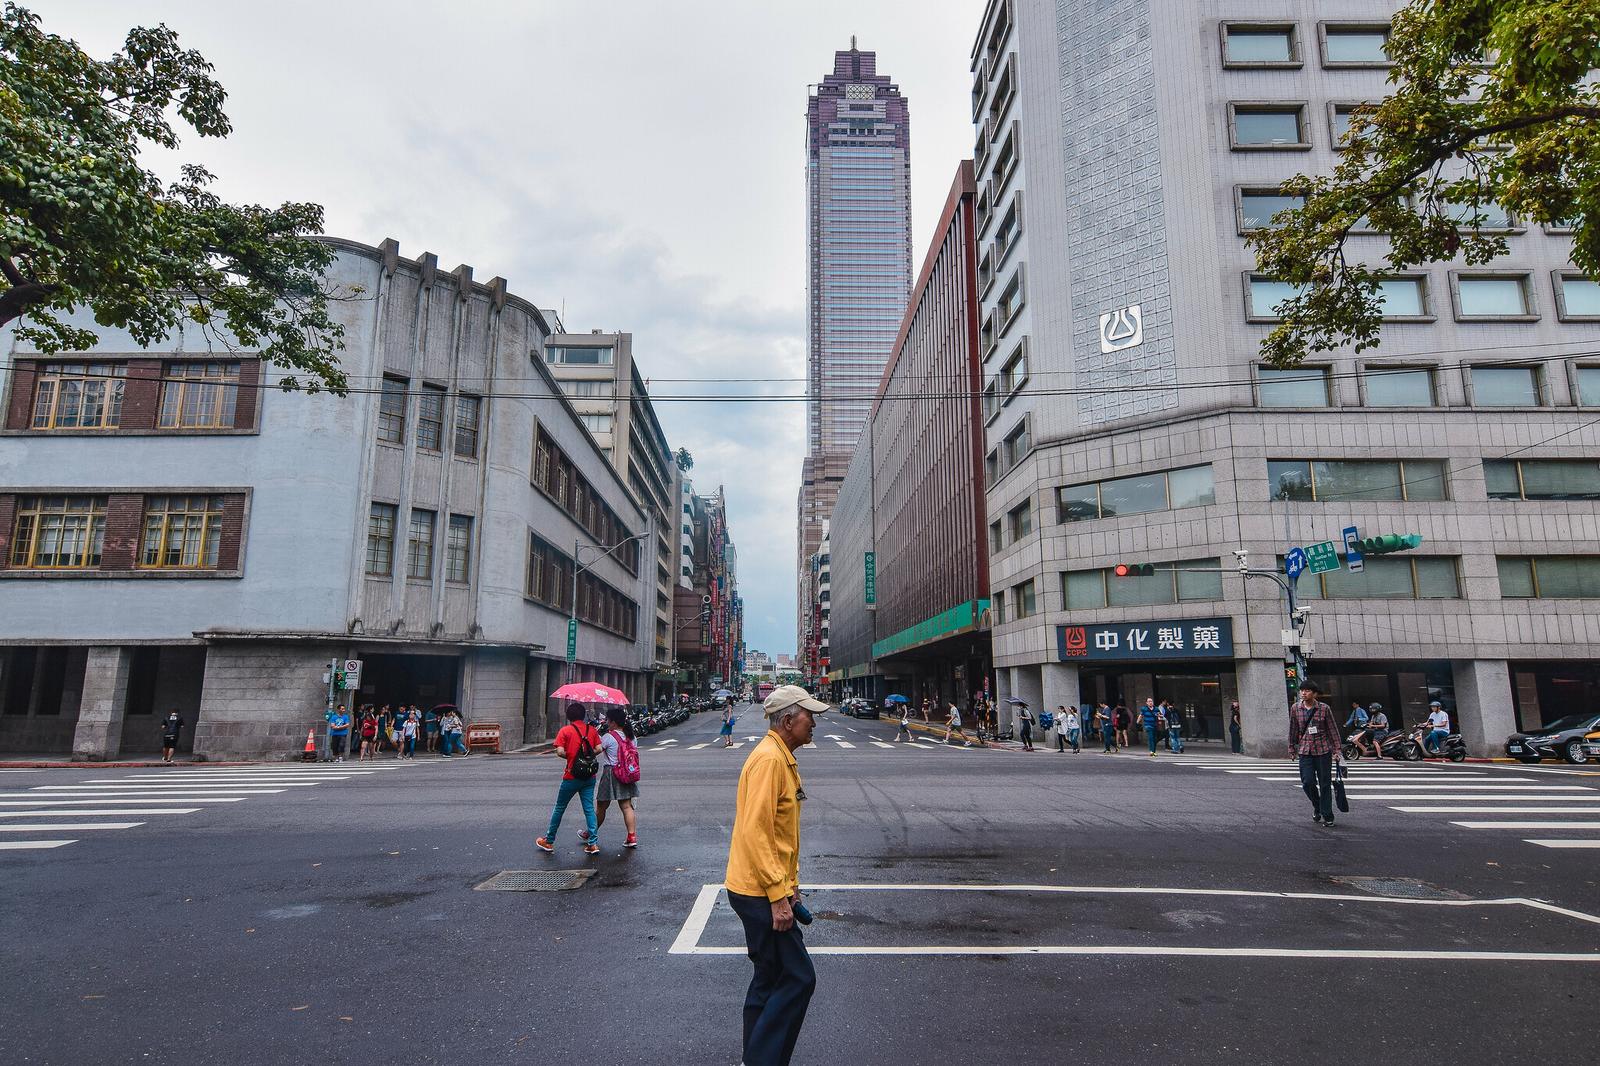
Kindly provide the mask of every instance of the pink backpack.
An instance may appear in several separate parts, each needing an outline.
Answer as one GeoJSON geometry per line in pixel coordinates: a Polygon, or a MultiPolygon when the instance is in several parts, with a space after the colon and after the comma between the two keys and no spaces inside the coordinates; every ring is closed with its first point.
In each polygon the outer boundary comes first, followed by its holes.
{"type": "Polygon", "coordinates": [[[638,750],[635,743],[619,733],[617,736],[618,752],[615,764],[612,768],[614,780],[622,784],[634,784],[640,780],[641,772],[638,750]]]}

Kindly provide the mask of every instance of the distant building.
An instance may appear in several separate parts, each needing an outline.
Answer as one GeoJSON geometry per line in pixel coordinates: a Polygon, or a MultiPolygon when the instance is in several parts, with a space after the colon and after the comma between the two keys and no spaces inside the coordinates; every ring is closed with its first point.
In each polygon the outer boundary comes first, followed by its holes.
{"type": "Polygon", "coordinates": [[[723,491],[720,486],[713,496],[690,495],[685,503],[692,576],[690,585],[679,584],[675,590],[678,638],[677,647],[678,690],[705,693],[738,680],[743,656],[743,602],[737,591],[737,556],[727,524],[723,491]]]}
{"type": "Polygon", "coordinates": [[[394,240],[375,247],[330,239],[338,254],[327,281],[362,296],[331,305],[346,331],[341,361],[355,387],[347,397],[280,391],[282,372],[249,353],[213,352],[193,329],[149,349],[110,327],[93,353],[42,357],[4,328],[4,464],[0,492],[0,751],[67,752],[93,760],[159,748],[156,719],[175,708],[190,722],[184,744],[205,757],[300,754],[308,728],[322,731],[329,663],[361,660],[360,688],[336,696],[346,704],[457,704],[470,721],[498,721],[507,748],[552,736],[564,709],[547,696],[570,676],[617,686],[642,702],[648,690],[656,570],[636,540],[648,527],[645,506],[612,467],[547,368],[547,323],[535,306],[509,293],[503,278],[478,283],[468,265],[441,272],[433,254],[403,260],[394,240]],[[576,664],[565,663],[576,546],[586,570],[578,580],[576,664]]]}

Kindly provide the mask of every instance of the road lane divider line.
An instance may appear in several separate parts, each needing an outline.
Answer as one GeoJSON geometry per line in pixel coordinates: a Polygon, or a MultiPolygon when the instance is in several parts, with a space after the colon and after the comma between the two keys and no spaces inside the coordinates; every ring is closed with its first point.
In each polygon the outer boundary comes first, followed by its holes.
{"type": "Polygon", "coordinates": [[[107,822],[103,823],[82,823],[0,824],[0,832],[40,832],[100,830],[118,830],[134,828],[146,823],[142,822],[107,822]]]}
{"type": "Polygon", "coordinates": [[[71,793],[60,796],[22,800],[0,799],[0,808],[11,807],[48,807],[94,805],[110,803],[215,803],[242,802],[245,797],[224,796],[202,796],[198,797],[182,796],[141,796],[97,795],[92,798],[73,798],[71,793]]]}
{"type": "Polygon", "coordinates": [[[37,850],[50,849],[76,843],[77,839],[64,839],[60,840],[12,841],[0,841],[0,850],[37,850]]]}
{"type": "Polygon", "coordinates": [[[1536,800],[1569,802],[1600,802],[1600,795],[1592,796],[1553,795],[1542,793],[1497,793],[1493,794],[1475,793],[1420,793],[1408,791],[1397,791],[1392,793],[1370,794],[1350,793],[1348,798],[1366,801],[1475,801],[1500,800],[1523,801],[1536,800]]]}
{"type": "Polygon", "coordinates": [[[1600,849],[1600,840],[1568,839],[1530,839],[1524,838],[1524,842],[1548,848],[1559,849],[1600,849]]]}
{"type": "Polygon", "coordinates": [[[18,811],[0,811],[0,818],[47,817],[130,816],[165,815],[178,815],[194,813],[202,809],[197,807],[185,808],[143,809],[92,809],[41,810],[33,809],[18,811]]]}
{"type": "Polygon", "coordinates": [[[1600,821],[1576,821],[1572,822],[1554,821],[1453,821],[1449,823],[1459,827],[1477,830],[1490,829],[1506,829],[1529,830],[1543,829],[1572,830],[1593,830],[1600,829],[1600,821]]]}

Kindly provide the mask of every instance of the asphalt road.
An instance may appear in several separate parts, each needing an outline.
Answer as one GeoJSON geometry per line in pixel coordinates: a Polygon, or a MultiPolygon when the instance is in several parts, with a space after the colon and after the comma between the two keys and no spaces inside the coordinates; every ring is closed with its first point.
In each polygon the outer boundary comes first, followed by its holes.
{"type": "MultiPolygon", "coordinates": [[[[1600,805],[1600,776],[1506,767],[1356,767],[1354,812],[1328,831],[1313,822],[1288,769],[1193,746],[1181,758],[888,745],[895,724],[831,719],[799,757],[806,787],[802,871],[817,922],[808,933],[820,981],[795,1062],[824,1064],[1138,1062],[1593,1063],[1600,971],[1600,849],[1550,847],[1527,840],[1600,841],[1582,811],[1600,805]],[[1510,821],[1540,823],[1535,829],[1465,828],[1510,821]]],[[[60,847],[0,850],[0,979],[5,983],[0,1063],[473,1063],[737,1063],[741,995],[749,975],[737,925],[718,896],[737,771],[763,722],[747,707],[732,752],[715,745],[716,719],[706,714],[644,741],[640,848],[623,851],[620,826],[607,823],[598,860],[580,854],[571,811],[553,857],[534,852],[560,773],[552,756],[510,756],[321,768],[0,771],[0,844],[72,839],[60,847]],[[553,893],[472,891],[499,870],[594,869],[583,888],[553,893]],[[123,828],[37,830],[31,827],[133,824],[123,828]]]]}

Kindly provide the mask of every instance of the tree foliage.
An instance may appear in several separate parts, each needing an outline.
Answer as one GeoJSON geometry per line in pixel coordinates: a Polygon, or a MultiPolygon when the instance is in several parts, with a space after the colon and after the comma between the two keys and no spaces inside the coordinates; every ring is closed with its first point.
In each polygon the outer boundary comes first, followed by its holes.
{"type": "Polygon", "coordinates": [[[1456,259],[1468,265],[1482,265],[1507,252],[1506,236],[1489,228],[1503,207],[1522,222],[1573,226],[1573,263],[1591,277],[1600,275],[1600,87],[1592,75],[1600,66],[1600,4],[1593,0],[1414,0],[1395,15],[1389,46],[1393,92],[1379,103],[1357,109],[1333,176],[1300,176],[1285,184],[1283,192],[1305,197],[1302,207],[1276,215],[1270,228],[1251,235],[1259,271],[1299,287],[1298,295],[1278,306],[1283,322],[1263,341],[1263,356],[1274,366],[1296,366],[1308,353],[1352,346],[1357,351],[1377,345],[1382,315],[1378,283],[1417,265],[1456,259]],[[1350,236],[1359,229],[1379,236],[1350,236]]]}
{"type": "Polygon", "coordinates": [[[213,176],[199,165],[183,166],[179,180],[166,184],[140,163],[141,149],[179,147],[175,119],[202,137],[225,137],[232,129],[223,107],[227,95],[200,53],[179,48],[177,35],[165,26],[130,30],[122,51],[103,61],[89,56],[73,41],[43,32],[36,14],[8,2],[0,16],[0,325],[17,320],[16,333],[45,352],[82,351],[96,344],[97,335],[66,320],[78,308],[87,308],[99,325],[124,329],[141,345],[156,344],[189,322],[197,325],[211,344],[253,351],[289,370],[284,385],[345,391],[346,381],[337,359],[344,331],[330,316],[324,273],[335,257],[332,248],[317,239],[324,215],[316,203],[286,203],[276,208],[226,204],[209,189],[213,176]]]}
{"type": "Polygon", "coordinates": [[[674,455],[674,461],[681,472],[687,473],[694,465],[694,460],[691,454],[686,448],[680,447],[674,455]]]}

